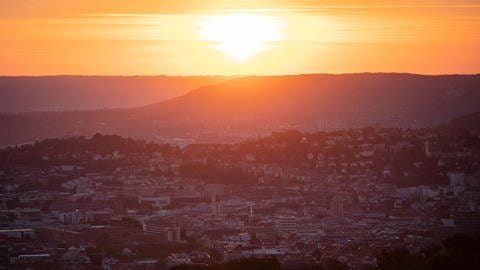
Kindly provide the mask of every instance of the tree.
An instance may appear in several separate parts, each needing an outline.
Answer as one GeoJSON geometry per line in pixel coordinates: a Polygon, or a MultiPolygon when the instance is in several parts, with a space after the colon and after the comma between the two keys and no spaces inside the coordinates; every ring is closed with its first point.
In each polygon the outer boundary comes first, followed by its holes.
{"type": "Polygon", "coordinates": [[[321,250],[317,248],[317,249],[314,250],[311,254],[314,258],[318,260],[318,261],[321,260],[322,256],[322,254],[321,250]]]}
{"type": "Polygon", "coordinates": [[[333,258],[330,258],[326,260],[325,265],[325,269],[328,270],[347,270],[349,269],[348,265],[333,258]]]}
{"type": "Polygon", "coordinates": [[[418,254],[412,253],[406,249],[401,248],[388,251],[383,251],[381,255],[377,257],[377,269],[386,270],[412,270],[421,269],[424,261],[424,257],[418,254]]]}
{"type": "Polygon", "coordinates": [[[245,269],[252,270],[280,270],[281,268],[280,263],[274,258],[256,259],[258,258],[243,258],[245,259],[236,260],[226,263],[224,268],[222,269],[229,270],[247,270],[245,269]]]}
{"type": "Polygon", "coordinates": [[[469,253],[476,252],[476,253],[480,252],[480,236],[478,235],[458,234],[456,234],[446,239],[443,243],[444,247],[450,252],[469,253]]]}
{"type": "Polygon", "coordinates": [[[13,197],[13,198],[7,201],[6,203],[7,209],[11,210],[21,206],[21,203],[18,197],[13,197]]]}

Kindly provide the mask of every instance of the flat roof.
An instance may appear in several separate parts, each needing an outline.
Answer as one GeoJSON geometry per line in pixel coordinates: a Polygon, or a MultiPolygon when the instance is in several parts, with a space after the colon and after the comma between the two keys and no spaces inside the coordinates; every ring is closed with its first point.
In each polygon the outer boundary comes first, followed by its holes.
{"type": "Polygon", "coordinates": [[[18,258],[33,257],[50,257],[50,254],[26,254],[22,255],[19,255],[18,258]]]}
{"type": "Polygon", "coordinates": [[[8,229],[4,230],[0,230],[0,233],[17,232],[33,232],[33,229],[8,229]]]}

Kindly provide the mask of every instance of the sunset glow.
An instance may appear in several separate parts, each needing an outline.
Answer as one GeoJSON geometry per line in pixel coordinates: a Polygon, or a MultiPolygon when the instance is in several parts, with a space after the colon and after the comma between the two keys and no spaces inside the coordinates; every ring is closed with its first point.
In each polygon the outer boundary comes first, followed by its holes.
{"type": "Polygon", "coordinates": [[[230,58],[237,61],[244,61],[263,51],[273,48],[272,42],[281,40],[283,39],[282,30],[282,21],[277,17],[252,14],[226,14],[228,15],[212,16],[205,17],[200,23],[201,28],[200,35],[200,40],[214,41],[216,42],[212,47],[224,52],[230,58]]]}
{"type": "Polygon", "coordinates": [[[343,0],[317,1],[298,0],[262,1],[201,1],[183,0],[175,1],[125,0],[111,1],[3,0],[0,5],[0,73],[6,75],[97,74],[156,74],[179,75],[208,74],[277,74],[379,72],[406,72],[430,74],[447,73],[476,73],[480,68],[480,4],[472,0],[448,1],[411,0],[399,1],[379,0],[366,2],[343,0]]]}

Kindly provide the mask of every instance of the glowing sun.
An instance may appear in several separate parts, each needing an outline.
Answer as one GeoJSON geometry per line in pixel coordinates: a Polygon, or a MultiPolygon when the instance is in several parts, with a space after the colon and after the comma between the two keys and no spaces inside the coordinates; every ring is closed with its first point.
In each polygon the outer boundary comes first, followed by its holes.
{"type": "Polygon", "coordinates": [[[274,47],[273,42],[282,40],[284,35],[282,30],[283,26],[283,20],[277,17],[253,14],[247,14],[240,13],[236,14],[231,14],[211,16],[204,17],[199,23],[200,27],[199,35],[201,40],[211,41],[215,42],[211,47],[219,50],[233,60],[238,61],[246,61],[259,53],[274,47]]]}

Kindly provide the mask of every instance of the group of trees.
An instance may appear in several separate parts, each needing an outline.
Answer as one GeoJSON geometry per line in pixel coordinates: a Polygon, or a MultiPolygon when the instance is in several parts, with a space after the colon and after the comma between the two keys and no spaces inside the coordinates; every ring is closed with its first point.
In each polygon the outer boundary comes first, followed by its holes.
{"type": "Polygon", "coordinates": [[[299,268],[287,268],[283,267],[277,259],[272,257],[270,258],[245,258],[237,260],[230,261],[226,263],[222,264],[206,265],[185,265],[175,266],[169,270],[348,270],[348,266],[344,263],[340,262],[335,259],[330,259],[326,260],[324,264],[310,265],[306,265],[299,268]]]}
{"type": "MultiPolygon", "coordinates": [[[[413,252],[403,248],[398,248],[390,250],[385,250],[377,256],[377,262],[375,266],[365,266],[364,270],[469,270],[480,269],[480,234],[469,235],[465,234],[457,234],[448,238],[440,244],[436,244],[425,247],[419,252],[413,252]]],[[[322,264],[312,265],[308,265],[297,268],[284,268],[277,259],[272,257],[263,259],[249,258],[231,261],[223,264],[203,265],[183,265],[174,267],[170,270],[273,270],[347,270],[350,268],[346,264],[334,259],[327,259],[322,264]]]]}
{"type": "Polygon", "coordinates": [[[405,249],[397,249],[389,251],[385,251],[377,257],[377,267],[372,269],[385,270],[455,270],[460,269],[464,270],[475,269],[480,269],[480,234],[471,235],[463,234],[457,234],[448,238],[440,245],[432,245],[423,249],[418,254],[405,249]]]}
{"type": "Polygon", "coordinates": [[[54,163],[59,163],[54,160],[43,160],[42,157],[49,154],[57,155],[62,157],[61,162],[64,162],[73,155],[75,155],[87,152],[103,155],[110,155],[116,152],[124,154],[149,154],[159,152],[163,154],[174,155],[179,154],[179,148],[171,145],[148,142],[126,138],[116,135],[103,135],[98,133],[89,138],[83,136],[62,138],[46,139],[42,141],[37,141],[32,144],[18,145],[9,147],[0,151],[0,162],[7,163],[29,165],[46,165],[54,163]]]}
{"type": "Polygon", "coordinates": [[[180,171],[181,175],[189,177],[201,179],[208,183],[235,184],[251,184],[255,179],[249,176],[245,171],[240,168],[236,166],[223,166],[219,162],[210,161],[205,164],[203,163],[197,163],[191,162],[185,163],[180,167],[180,171]]]}

